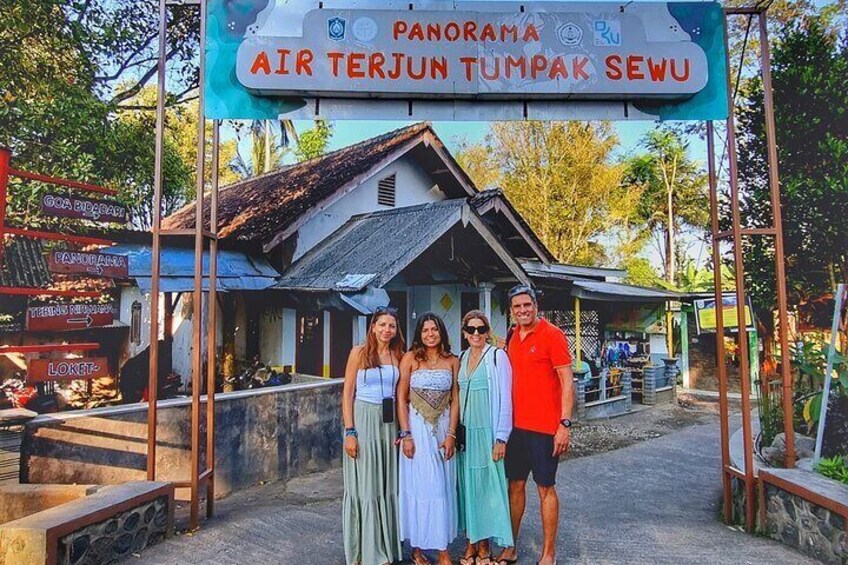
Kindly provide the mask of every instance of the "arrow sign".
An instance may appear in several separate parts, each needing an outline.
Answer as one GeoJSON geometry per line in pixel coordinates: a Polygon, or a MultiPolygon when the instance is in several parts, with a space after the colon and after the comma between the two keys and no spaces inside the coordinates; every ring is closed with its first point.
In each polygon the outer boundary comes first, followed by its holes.
{"type": "Polygon", "coordinates": [[[104,200],[98,200],[80,197],[48,193],[41,198],[41,213],[50,216],[71,218],[113,223],[127,223],[127,209],[122,205],[114,201],[104,200]]]}
{"type": "Polygon", "coordinates": [[[28,307],[27,312],[26,327],[27,331],[49,331],[87,328],[110,325],[114,320],[114,304],[59,304],[55,305],[28,307]]]}
{"type": "Polygon", "coordinates": [[[101,377],[108,376],[108,360],[104,356],[94,358],[58,359],[36,359],[29,361],[27,369],[27,383],[31,384],[48,381],[88,380],[101,377]]]}
{"type": "Polygon", "coordinates": [[[127,257],[120,255],[87,252],[69,251],[51,251],[48,257],[48,267],[51,273],[78,274],[84,274],[122,279],[129,278],[127,257]]]}

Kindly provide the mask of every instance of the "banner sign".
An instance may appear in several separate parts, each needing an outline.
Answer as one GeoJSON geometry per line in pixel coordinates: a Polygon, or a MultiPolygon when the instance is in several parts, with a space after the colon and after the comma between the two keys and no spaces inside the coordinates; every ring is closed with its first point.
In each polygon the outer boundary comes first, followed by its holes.
{"type": "Polygon", "coordinates": [[[410,118],[410,106],[402,117],[394,114],[397,104],[373,98],[421,102],[431,107],[459,102],[494,105],[519,101],[538,105],[545,102],[589,103],[586,108],[632,107],[636,116],[643,119],[724,119],[727,114],[724,20],[721,5],[711,2],[650,3],[576,3],[546,2],[527,5],[527,11],[513,12],[509,3],[455,2],[454,9],[432,10],[425,5],[407,10],[389,10],[357,2],[355,9],[321,8],[308,1],[245,0],[236,7],[223,0],[209,2],[207,49],[207,116],[213,118],[276,118],[305,105],[310,113],[315,107],[302,97],[315,97],[333,109],[366,104],[373,109],[360,117],[371,119],[384,112],[383,118],[410,118]]]}
{"type": "MultiPolygon", "coordinates": [[[[715,299],[700,299],[693,302],[694,307],[697,333],[714,333],[716,330],[717,316],[717,312],[715,304],[715,299]]],[[[722,317],[724,328],[736,331],[738,330],[737,297],[729,294],[722,297],[722,317]]],[[[750,330],[754,329],[751,303],[749,298],[748,303],[745,307],[745,313],[746,327],[750,330]]]]}
{"type": "Polygon", "coordinates": [[[27,383],[31,384],[48,381],[88,380],[108,376],[108,359],[103,357],[95,358],[57,359],[34,359],[28,362],[27,371],[27,383]]]}
{"type": "Polygon", "coordinates": [[[114,304],[59,304],[58,305],[32,306],[27,308],[26,327],[27,331],[47,331],[77,329],[110,325],[114,320],[114,304]]]}
{"type": "Polygon", "coordinates": [[[55,217],[61,217],[113,223],[127,223],[127,211],[124,206],[114,201],[98,200],[75,196],[52,194],[43,195],[41,202],[41,213],[55,217]]]}
{"type": "Polygon", "coordinates": [[[48,268],[51,273],[80,274],[122,279],[128,278],[128,261],[126,256],[100,253],[72,251],[51,251],[48,257],[48,268]]]}

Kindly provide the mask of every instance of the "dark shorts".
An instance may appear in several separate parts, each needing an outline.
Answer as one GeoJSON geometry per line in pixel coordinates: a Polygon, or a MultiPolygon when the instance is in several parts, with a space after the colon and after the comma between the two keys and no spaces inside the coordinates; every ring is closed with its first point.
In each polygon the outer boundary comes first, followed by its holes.
{"type": "Polygon", "coordinates": [[[553,456],[554,442],[554,435],[514,428],[507,443],[505,459],[505,472],[508,480],[526,481],[531,471],[536,485],[544,487],[550,487],[555,485],[559,458],[553,456]]]}

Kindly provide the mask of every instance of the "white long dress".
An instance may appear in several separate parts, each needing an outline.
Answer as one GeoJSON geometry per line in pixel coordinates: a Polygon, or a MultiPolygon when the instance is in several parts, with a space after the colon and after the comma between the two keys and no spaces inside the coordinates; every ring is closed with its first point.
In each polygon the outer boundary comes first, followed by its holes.
{"type": "MultiPolygon", "coordinates": [[[[434,426],[410,403],[410,429],[415,445],[415,452],[412,460],[400,453],[400,497],[399,506],[401,538],[409,541],[413,548],[444,550],[457,535],[458,514],[455,458],[445,461],[443,453],[439,448],[446,438],[450,422],[450,404],[442,409],[434,426]]],[[[421,411],[430,412],[444,402],[444,393],[450,394],[452,383],[452,371],[448,369],[418,369],[411,374],[410,397],[417,396],[419,407],[422,399],[428,400],[429,408],[421,411]]]]}

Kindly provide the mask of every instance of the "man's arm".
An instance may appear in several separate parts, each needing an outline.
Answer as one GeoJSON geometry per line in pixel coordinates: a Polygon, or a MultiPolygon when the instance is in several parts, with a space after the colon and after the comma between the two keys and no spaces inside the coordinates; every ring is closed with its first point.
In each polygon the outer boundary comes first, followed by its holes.
{"type": "MultiPolygon", "coordinates": [[[[573,403],[574,398],[573,391],[573,373],[570,365],[566,365],[555,369],[561,385],[561,399],[562,405],[560,419],[567,419],[571,420],[573,403]]],[[[560,424],[554,438],[554,447],[553,456],[558,457],[568,451],[570,440],[570,429],[560,424]]]]}

